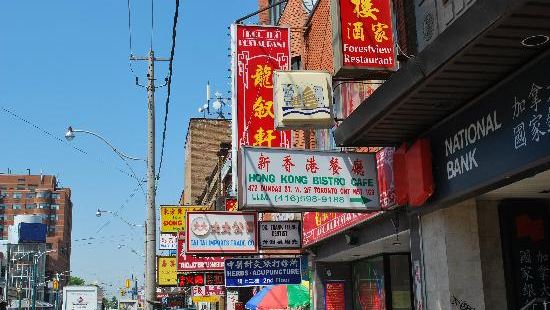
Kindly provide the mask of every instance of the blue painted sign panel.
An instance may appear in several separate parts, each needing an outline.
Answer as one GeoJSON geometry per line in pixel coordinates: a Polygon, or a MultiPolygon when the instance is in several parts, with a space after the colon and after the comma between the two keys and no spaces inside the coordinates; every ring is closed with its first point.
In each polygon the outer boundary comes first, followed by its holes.
{"type": "Polygon", "coordinates": [[[289,284],[301,284],[301,268],[300,257],[294,258],[262,258],[240,259],[225,259],[225,287],[265,286],[263,285],[289,284]]]}
{"type": "Polygon", "coordinates": [[[430,202],[435,203],[449,201],[488,190],[504,180],[513,181],[513,176],[529,169],[534,169],[549,162],[550,158],[550,76],[547,72],[550,68],[550,56],[546,56],[522,70],[499,87],[479,98],[477,102],[456,115],[428,134],[431,144],[436,191],[430,202]]]}

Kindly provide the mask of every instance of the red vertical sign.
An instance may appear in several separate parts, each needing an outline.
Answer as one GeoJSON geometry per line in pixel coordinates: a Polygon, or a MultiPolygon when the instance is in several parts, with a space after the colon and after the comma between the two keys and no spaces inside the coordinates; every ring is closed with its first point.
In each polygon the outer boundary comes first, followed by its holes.
{"type": "Polygon", "coordinates": [[[325,286],[325,310],[342,310],[346,309],[345,302],[345,281],[328,281],[325,286]]]}
{"type": "Polygon", "coordinates": [[[270,147],[290,147],[291,131],[279,131],[274,129],[273,86],[272,74],[274,70],[288,70],[290,61],[289,29],[280,27],[235,25],[233,36],[233,71],[233,89],[237,108],[232,111],[237,122],[236,129],[234,126],[237,147],[244,145],[270,147]]]}
{"type": "Polygon", "coordinates": [[[343,66],[379,70],[396,70],[395,51],[393,28],[392,9],[390,0],[339,0],[340,6],[340,11],[343,66]]]}

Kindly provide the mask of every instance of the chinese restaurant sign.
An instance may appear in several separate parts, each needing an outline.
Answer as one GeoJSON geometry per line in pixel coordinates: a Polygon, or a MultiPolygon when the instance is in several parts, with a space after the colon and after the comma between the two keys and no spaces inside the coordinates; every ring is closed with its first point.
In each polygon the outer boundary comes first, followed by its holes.
{"type": "Polygon", "coordinates": [[[212,253],[218,254],[233,253],[258,253],[256,223],[257,220],[256,213],[224,212],[206,211],[208,212],[187,212],[187,224],[189,228],[187,232],[186,254],[199,253],[203,254],[212,253]]]}
{"type": "Polygon", "coordinates": [[[193,255],[186,255],[185,250],[185,240],[179,239],[178,243],[177,270],[181,272],[195,272],[208,270],[209,271],[223,271],[224,265],[224,257],[211,256],[205,257],[200,257],[193,255]]]}
{"type": "Polygon", "coordinates": [[[371,211],[380,209],[375,154],[308,151],[244,147],[241,151],[239,181],[239,207],[250,210],[281,210],[297,212],[314,210],[323,211],[335,210],[350,211],[371,211]]]}
{"type": "Polygon", "coordinates": [[[159,286],[177,286],[177,277],[176,264],[177,260],[176,257],[158,256],[157,259],[157,281],[159,286]]]}
{"type": "Polygon", "coordinates": [[[335,71],[337,76],[340,69],[355,69],[397,71],[394,31],[393,27],[392,8],[390,0],[332,0],[335,10],[331,10],[332,16],[334,43],[335,71]]]}
{"type": "Polygon", "coordinates": [[[159,245],[159,249],[162,250],[172,250],[177,249],[177,236],[176,234],[166,233],[161,233],[160,236],[159,245]]]}
{"type": "Polygon", "coordinates": [[[273,75],[274,89],[273,89],[275,116],[275,125],[277,129],[325,128],[330,128],[334,123],[332,112],[332,77],[330,73],[318,71],[284,71],[276,70],[273,75]]]}
{"type": "Polygon", "coordinates": [[[279,131],[275,129],[274,122],[273,93],[273,82],[272,75],[274,70],[290,70],[290,29],[283,27],[261,26],[250,26],[237,24],[232,26],[232,88],[233,100],[232,109],[233,125],[232,129],[233,161],[233,184],[236,185],[236,152],[242,145],[273,147],[291,147],[291,133],[287,131],[279,131]]]}
{"type": "Polygon", "coordinates": [[[260,249],[301,249],[301,221],[258,221],[259,231],[259,245],[260,249]]]}
{"type": "Polygon", "coordinates": [[[208,210],[208,207],[202,206],[175,206],[161,205],[160,209],[161,217],[161,226],[160,231],[164,233],[176,233],[179,231],[185,231],[185,226],[186,222],[185,219],[185,215],[187,211],[195,211],[208,210]]]}
{"type": "Polygon", "coordinates": [[[225,275],[226,287],[262,286],[268,285],[287,284],[301,284],[301,264],[299,258],[255,258],[253,259],[227,259],[225,262],[225,275]]]}
{"type": "Polygon", "coordinates": [[[434,180],[436,189],[433,196],[428,202],[432,204],[450,202],[494,187],[498,181],[513,182],[518,179],[517,175],[530,169],[545,169],[544,164],[550,162],[550,76],[547,71],[550,66],[550,55],[530,65],[496,89],[488,93],[428,134],[431,144],[434,180]]]}
{"type": "Polygon", "coordinates": [[[378,212],[368,213],[343,213],[311,212],[304,212],[302,220],[303,224],[303,231],[302,235],[303,241],[303,247],[309,246],[325,239],[361,223],[373,217],[378,214],[378,212]]]}

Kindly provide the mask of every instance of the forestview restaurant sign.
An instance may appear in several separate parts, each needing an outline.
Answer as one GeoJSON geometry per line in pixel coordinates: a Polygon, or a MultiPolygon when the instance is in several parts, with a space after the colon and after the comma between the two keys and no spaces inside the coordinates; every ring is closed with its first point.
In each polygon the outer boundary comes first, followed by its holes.
{"type": "Polygon", "coordinates": [[[375,154],[329,152],[243,147],[239,159],[239,201],[244,209],[259,210],[292,211],[296,212],[314,210],[325,211],[329,210],[354,211],[370,211],[380,209],[375,154]]]}
{"type": "Polygon", "coordinates": [[[455,199],[484,189],[502,181],[514,182],[514,175],[533,169],[538,169],[550,161],[550,76],[548,72],[550,65],[550,55],[529,66],[498,88],[481,98],[473,105],[451,118],[445,123],[428,134],[431,142],[436,190],[431,201],[433,203],[455,199]]]}
{"type": "Polygon", "coordinates": [[[334,57],[335,75],[339,75],[346,69],[356,69],[393,71],[397,70],[395,44],[392,13],[392,8],[390,0],[331,0],[331,8],[334,50],[334,57]]]}

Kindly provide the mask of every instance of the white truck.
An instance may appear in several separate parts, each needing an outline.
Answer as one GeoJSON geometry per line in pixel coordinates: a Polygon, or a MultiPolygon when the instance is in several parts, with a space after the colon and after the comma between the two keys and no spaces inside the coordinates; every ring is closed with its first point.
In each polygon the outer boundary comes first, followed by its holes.
{"type": "Polygon", "coordinates": [[[98,303],[98,288],[95,286],[65,286],[63,289],[63,310],[102,310],[101,304],[100,300],[98,303]]]}

